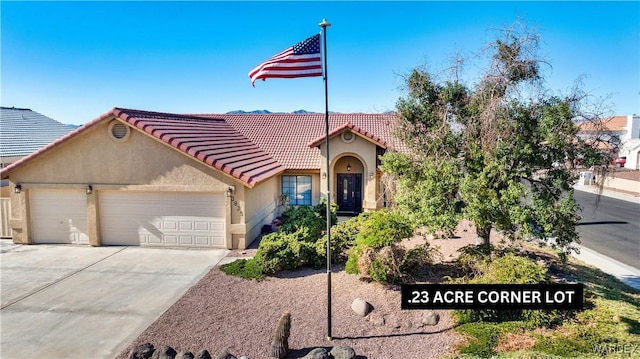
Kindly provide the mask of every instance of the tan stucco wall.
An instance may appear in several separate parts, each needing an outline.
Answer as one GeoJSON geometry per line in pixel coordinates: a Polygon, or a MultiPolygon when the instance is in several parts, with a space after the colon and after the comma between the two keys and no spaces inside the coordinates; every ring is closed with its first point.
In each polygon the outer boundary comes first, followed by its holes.
{"type": "MultiPolygon", "coordinates": [[[[347,143],[342,140],[341,136],[335,136],[330,141],[329,145],[331,185],[331,200],[335,203],[336,173],[362,173],[363,187],[363,210],[367,211],[371,211],[378,208],[376,173],[376,145],[358,135],[352,142],[347,143]],[[357,163],[352,160],[342,161],[340,159],[347,156],[352,157],[358,160],[357,163]],[[352,166],[351,172],[347,172],[346,167],[347,162],[352,166]]],[[[320,147],[322,159],[320,173],[326,173],[326,145],[322,144],[320,147]]],[[[326,181],[321,181],[321,196],[326,197],[327,190],[326,185],[326,181]]]]}
{"type": "MultiPolygon", "coordinates": [[[[29,190],[35,188],[73,188],[84,189],[88,183],[93,187],[93,194],[88,196],[88,220],[91,245],[99,245],[99,199],[99,190],[161,191],[208,192],[225,192],[229,186],[236,187],[236,193],[243,193],[244,187],[241,183],[185,155],[149,136],[134,129],[127,140],[121,143],[113,141],[108,134],[109,120],[105,120],[85,132],[27,163],[9,174],[9,178],[13,185],[19,182],[22,186],[22,193],[16,195],[11,190],[12,204],[11,220],[15,243],[32,243],[29,234],[28,200],[29,190]]],[[[232,242],[231,227],[231,218],[227,218],[227,243],[229,247],[232,242]]],[[[239,195],[238,204],[241,211],[245,211],[244,197],[239,195]]],[[[240,229],[235,228],[234,235],[245,236],[243,225],[240,229]]],[[[231,201],[227,200],[227,215],[231,217],[231,201]]]]}
{"type": "Polygon", "coordinates": [[[244,239],[244,243],[240,243],[238,248],[246,248],[260,235],[263,225],[271,223],[273,219],[277,216],[279,202],[280,184],[280,176],[275,176],[251,188],[245,188],[244,193],[244,197],[246,213],[246,235],[244,239]]]}

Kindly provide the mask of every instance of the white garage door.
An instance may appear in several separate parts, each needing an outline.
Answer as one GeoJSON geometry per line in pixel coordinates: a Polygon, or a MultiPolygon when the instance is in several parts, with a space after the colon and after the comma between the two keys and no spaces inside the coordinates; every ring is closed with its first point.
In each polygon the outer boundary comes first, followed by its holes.
{"type": "Polygon", "coordinates": [[[30,206],[32,238],[34,243],[61,243],[88,244],[87,217],[87,200],[85,191],[81,190],[63,190],[35,189],[30,191],[30,206]]]}
{"type": "Polygon", "coordinates": [[[224,198],[223,194],[201,193],[154,192],[137,192],[99,191],[99,202],[101,237],[103,245],[179,246],[225,247],[225,211],[224,198]]]}

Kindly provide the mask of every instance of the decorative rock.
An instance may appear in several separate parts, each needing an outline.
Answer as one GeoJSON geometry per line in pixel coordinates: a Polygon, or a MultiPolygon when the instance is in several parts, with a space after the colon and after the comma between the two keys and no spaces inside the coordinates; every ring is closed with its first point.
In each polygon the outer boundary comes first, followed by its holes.
{"type": "Polygon", "coordinates": [[[355,350],[348,346],[340,345],[332,348],[331,352],[330,350],[330,355],[335,359],[353,359],[356,357],[355,350]]]}
{"type": "Polygon", "coordinates": [[[165,346],[160,347],[154,351],[152,357],[151,355],[151,359],[174,359],[177,353],[174,349],[170,347],[165,345],[165,346]]]}
{"type": "Polygon", "coordinates": [[[154,347],[151,343],[145,343],[137,346],[132,349],[130,353],[128,358],[131,359],[147,359],[151,358],[155,348],[154,347]]]}
{"type": "Polygon", "coordinates": [[[188,351],[187,352],[181,351],[175,357],[175,359],[193,359],[195,358],[194,354],[188,351]]]}
{"type": "Polygon", "coordinates": [[[424,313],[422,320],[422,323],[425,325],[433,326],[438,324],[440,319],[440,317],[438,313],[431,311],[424,313]]]}
{"type": "Polygon", "coordinates": [[[224,350],[215,358],[218,359],[237,359],[236,357],[231,354],[226,350],[224,350]]]}
{"type": "Polygon", "coordinates": [[[323,348],[315,348],[306,355],[299,359],[328,359],[329,357],[329,353],[323,348]]]}
{"type": "Polygon", "coordinates": [[[213,359],[208,351],[209,350],[204,349],[197,355],[195,359],[213,359]]]}
{"type": "Polygon", "coordinates": [[[367,316],[371,311],[372,307],[369,303],[364,300],[360,298],[355,298],[351,305],[352,310],[357,314],[363,317],[367,316]]]}

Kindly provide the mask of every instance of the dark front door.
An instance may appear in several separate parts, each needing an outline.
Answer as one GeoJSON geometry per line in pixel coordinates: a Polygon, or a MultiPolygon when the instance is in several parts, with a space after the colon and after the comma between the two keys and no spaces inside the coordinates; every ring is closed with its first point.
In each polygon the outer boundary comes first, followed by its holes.
{"type": "Polygon", "coordinates": [[[362,199],[361,195],[362,187],[362,174],[337,174],[337,191],[336,195],[338,207],[338,212],[355,213],[361,212],[362,208],[362,199]]]}

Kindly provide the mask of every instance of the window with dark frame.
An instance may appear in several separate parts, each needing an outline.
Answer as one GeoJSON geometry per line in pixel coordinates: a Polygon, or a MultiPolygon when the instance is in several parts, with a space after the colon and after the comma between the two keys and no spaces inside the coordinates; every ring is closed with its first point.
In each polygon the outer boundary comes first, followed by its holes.
{"type": "Polygon", "coordinates": [[[312,195],[311,182],[312,184],[311,176],[299,175],[282,175],[282,194],[287,196],[289,205],[299,206],[301,205],[310,206],[312,203],[312,195]]]}

